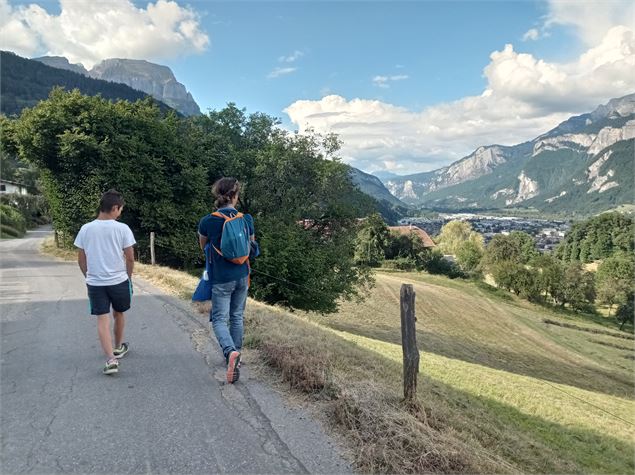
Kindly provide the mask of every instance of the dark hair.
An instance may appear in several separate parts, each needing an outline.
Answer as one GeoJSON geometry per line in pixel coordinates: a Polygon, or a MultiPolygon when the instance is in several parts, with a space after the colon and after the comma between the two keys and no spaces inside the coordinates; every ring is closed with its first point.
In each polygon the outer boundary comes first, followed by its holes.
{"type": "Polygon", "coordinates": [[[122,194],[114,189],[110,189],[101,196],[99,207],[99,212],[111,213],[113,206],[117,206],[121,207],[125,205],[122,194]]]}
{"type": "Polygon", "coordinates": [[[223,177],[215,182],[212,187],[212,193],[215,198],[215,204],[216,208],[225,206],[231,202],[240,192],[240,184],[237,179],[230,177],[223,177]]]}

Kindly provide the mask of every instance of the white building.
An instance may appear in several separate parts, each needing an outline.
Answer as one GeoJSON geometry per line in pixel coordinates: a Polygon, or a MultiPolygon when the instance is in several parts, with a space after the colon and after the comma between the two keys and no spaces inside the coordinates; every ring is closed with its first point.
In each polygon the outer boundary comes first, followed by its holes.
{"type": "Polygon", "coordinates": [[[14,193],[22,195],[27,195],[28,193],[26,186],[19,183],[14,182],[0,179],[0,194],[7,194],[14,193]]]}

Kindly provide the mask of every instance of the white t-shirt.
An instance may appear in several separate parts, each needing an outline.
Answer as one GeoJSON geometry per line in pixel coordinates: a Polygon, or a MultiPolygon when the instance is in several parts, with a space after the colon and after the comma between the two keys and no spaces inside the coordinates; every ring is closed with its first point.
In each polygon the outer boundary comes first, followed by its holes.
{"type": "Polygon", "coordinates": [[[115,285],[124,282],[128,279],[123,249],[132,246],[136,243],[132,232],[128,226],[115,220],[101,220],[97,219],[82,226],[75,240],[74,245],[79,248],[84,250],[87,258],[87,270],[86,283],[95,286],[104,286],[115,285]]]}

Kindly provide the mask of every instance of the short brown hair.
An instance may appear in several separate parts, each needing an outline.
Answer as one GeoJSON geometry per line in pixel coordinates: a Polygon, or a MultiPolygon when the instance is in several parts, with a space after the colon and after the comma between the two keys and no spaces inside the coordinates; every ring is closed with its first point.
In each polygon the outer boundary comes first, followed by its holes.
{"type": "Polygon", "coordinates": [[[99,211],[102,212],[108,213],[112,211],[113,206],[123,207],[125,203],[123,197],[121,193],[114,189],[110,189],[101,196],[99,207],[99,211]]]}
{"type": "Polygon", "coordinates": [[[215,206],[220,207],[225,206],[231,202],[240,192],[240,184],[236,178],[230,177],[223,177],[215,182],[212,187],[212,193],[215,198],[215,206]]]}

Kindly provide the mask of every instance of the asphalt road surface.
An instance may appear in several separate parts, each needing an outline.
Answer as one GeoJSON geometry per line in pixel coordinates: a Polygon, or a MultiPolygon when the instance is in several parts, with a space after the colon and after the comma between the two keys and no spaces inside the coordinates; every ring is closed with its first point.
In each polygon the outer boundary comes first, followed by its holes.
{"type": "Polygon", "coordinates": [[[126,338],[132,349],[121,361],[119,374],[110,377],[100,374],[104,361],[98,340],[94,318],[89,315],[84,280],[76,264],[63,262],[39,254],[38,249],[47,230],[30,232],[25,239],[0,241],[0,371],[1,473],[342,473],[351,471],[331,440],[303,410],[289,405],[265,384],[249,377],[248,366],[241,373],[241,380],[235,385],[224,384],[223,361],[203,319],[191,313],[187,305],[167,296],[137,278],[132,308],[127,314],[126,338]]]}

